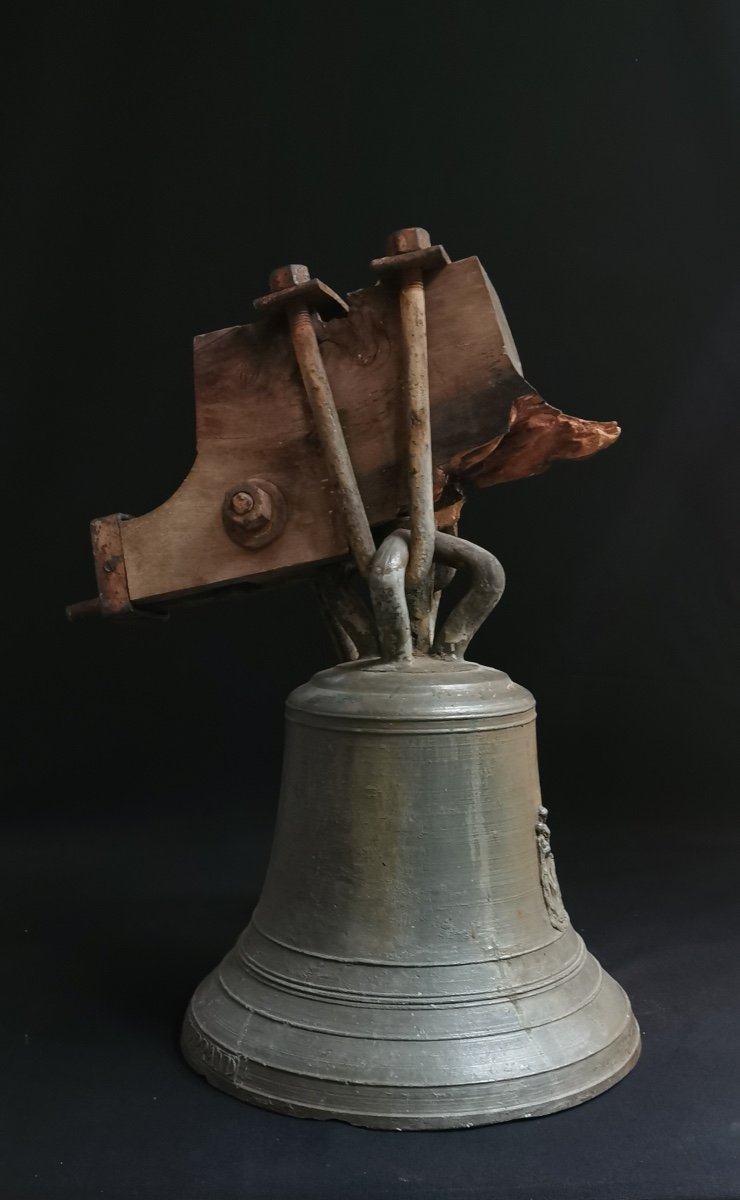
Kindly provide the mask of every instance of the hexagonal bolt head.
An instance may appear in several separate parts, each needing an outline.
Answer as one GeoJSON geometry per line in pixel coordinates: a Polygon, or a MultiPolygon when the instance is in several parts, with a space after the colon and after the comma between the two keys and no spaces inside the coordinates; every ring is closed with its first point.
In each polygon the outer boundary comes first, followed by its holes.
{"type": "Polygon", "coordinates": [[[234,485],[225,493],[222,504],[222,523],[225,531],[232,541],[246,549],[257,549],[268,544],[281,535],[286,524],[287,510],[285,499],[278,486],[267,480],[251,479],[234,485]]]}
{"type": "Polygon", "coordinates": [[[422,249],[428,249],[431,245],[430,234],[425,229],[418,227],[411,227],[398,230],[388,237],[386,245],[387,256],[392,256],[422,249]]]}
{"type": "Polygon", "coordinates": [[[290,264],[275,269],[271,273],[269,279],[270,292],[277,292],[308,282],[311,277],[307,266],[300,264],[290,264]]]}

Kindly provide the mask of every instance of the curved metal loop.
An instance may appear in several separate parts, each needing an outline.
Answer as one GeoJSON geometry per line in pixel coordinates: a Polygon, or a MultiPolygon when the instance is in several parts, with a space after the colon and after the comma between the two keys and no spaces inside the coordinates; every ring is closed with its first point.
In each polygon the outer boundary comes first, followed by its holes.
{"type": "Polygon", "coordinates": [[[371,563],[367,578],[372,605],[378,629],[381,660],[388,662],[410,662],[413,654],[413,647],[410,617],[405,594],[405,574],[410,552],[410,533],[400,530],[386,537],[377,550],[371,563]]]}
{"type": "MultiPolygon", "coordinates": [[[[466,569],[472,577],[469,589],[452,611],[435,637],[431,652],[433,656],[448,659],[462,659],[473,636],[501,598],[505,585],[505,574],[499,561],[489,552],[474,544],[454,536],[437,532],[434,541],[434,560],[448,567],[466,569]]],[[[409,557],[411,537],[409,531],[401,529],[396,531],[385,539],[374,556],[368,576],[371,597],[378,628],[382,659],[387,662],[410,662],[413,655],[411,624],[404,590],[405,572],[409,557]]]]}
{"type": "Polygon", "coordinates": [[[499,602],[505,589],[505,572],[499,560],[490,552],[475,544],[449,534],[437,533],[435,539],[435,559],[449,567],[468,570],[471,577],[471,583],[466,593],[454,608],[435,637],[432,652],[437,657],[462,660],[470,642],[482,624],[499,602]]]}

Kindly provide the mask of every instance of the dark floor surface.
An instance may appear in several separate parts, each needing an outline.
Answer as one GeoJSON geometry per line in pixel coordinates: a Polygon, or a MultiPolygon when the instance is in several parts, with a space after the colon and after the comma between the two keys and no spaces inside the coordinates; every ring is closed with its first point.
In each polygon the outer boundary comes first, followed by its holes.
{"type": "Polygon", "coordinates": [[[643,1034],[643,1055],[635,1071],[612,1091],[581,1107],[550,1117],[474,1130],[426,1133],[387,1133],[272,1115],[217,1093],[186,1067],[177,1050],[178,1025],[190,993],[246,922],[264,867],[270,831],[240,814],[209,830],[187,807],[181,822],[161,818],[155,793],[147,816],[121,820],[118,829],[91,821],[48,823],[43,833],[20,827],[4,846],[3,957],[3,1143],[0,1200],[155,1200],[304,1199],[479,1197],[546,1200],[732,1200],[740,1197],[740,981],[738,873],[740,834],[706,831],[706,821],[625,828],[615,828],[568,827],[552,804],[553,836],[566,903],[590,948],[629,991],[643,1034]]]}

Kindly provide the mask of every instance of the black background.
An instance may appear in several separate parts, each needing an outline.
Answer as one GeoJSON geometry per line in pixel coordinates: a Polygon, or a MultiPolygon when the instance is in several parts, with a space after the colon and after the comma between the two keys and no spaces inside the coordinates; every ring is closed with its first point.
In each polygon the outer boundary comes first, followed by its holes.
{"type": "Polygon", "coordinates": [[[740,1197],[740,1072],[737,859],[738,597],[739,273],[740,6],[736,3],[468,3],[415,5],[85,4],[28,7],[6,27],[4,334],[5,787],[2,1200],[283,1197],[731,1198],[740,1197]],[[245,924],[265,867],[280,767],[282,706],[286,692],[332,658],[309,586],[175,615],[165,626],[65,625],[63,605],[94,592],[87,523],[94,514],[149,511],[173,492],[193,461],[192,335],[246,320],[272,266],[302,260],[340,292],[363,285],[390,229],[420,223],[456,258],[478,253],[500,294],[529,378],[550,402],[581,416],[619,419],[625,432],[616,447],[585,463],[556,466],[543,477],[471,495],[460,532],[494,550],[508,570],[507,596],[474,645],[474,657],[504,668],[539,698],[541,771],[566,903],[590,947],[628,989],[644,1033],[643,1059],[628,1080],[589,1106],[530,1122],[449,1134],[382,1134],[270,1115],[215,1093],[182,1064],[175,1041],[188,995],[245,924]]]}

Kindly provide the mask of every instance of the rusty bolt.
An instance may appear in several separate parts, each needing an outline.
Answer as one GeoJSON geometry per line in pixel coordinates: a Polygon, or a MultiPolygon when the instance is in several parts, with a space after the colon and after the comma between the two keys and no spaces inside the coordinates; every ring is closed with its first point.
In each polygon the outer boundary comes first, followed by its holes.
{"type": "Polygon", "coordinates": [[[393,256],[413,251],[431,248],[430,234],[425,229],[418,227],[411,227],[398,230],[389,236],[386,249],[389,256],[393,256]]]}
{"type": "Polygon", "coordinates": [[[254,534],[265,528],[273,518],[273,501],[270,492],[255,482],[247,480],[247,483],[232,493],[227,493],[225,500],[225,510],[229,509],[229,518],[232,524],[238,524],[244,531],[254,534]]]}
{"type": "Polygon", "coordinates": [[[231,498],[230,504],[232,511],[238,515],[243,515],[251,511],[254,506],[254,497],[245,491],[238,491],[231,498]]]}
{"type": "Polygon", "coordinates": [[[286,519],[286,504],[280,489],[272,482],[259,479],[252,479],[236,485],[225,493],[222,505],[222,520],[226,533],[237,544],[246,548],[255,549],[267,544],[282,533],[286,519]]]}
{"type": "Polygon", "coordinates": [[[278,292],[308,282],[310,278],[310,273],[307,266],[300,264],[291,264],[277,268],[271,272],[269,279],[269,287],[271,292],[278,292]]]}

